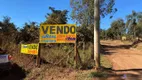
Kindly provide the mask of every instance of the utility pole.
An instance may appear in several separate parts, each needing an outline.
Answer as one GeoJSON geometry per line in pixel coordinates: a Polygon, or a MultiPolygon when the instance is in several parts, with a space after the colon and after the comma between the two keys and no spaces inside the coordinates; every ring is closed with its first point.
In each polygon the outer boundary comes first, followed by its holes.
{"type": "Polygon", "coordinates": [[[100,67],[100,7],[99,3],[100,5],[99,0],[94,0],[94,58],[96,66],[97,71],[100,67]]]}

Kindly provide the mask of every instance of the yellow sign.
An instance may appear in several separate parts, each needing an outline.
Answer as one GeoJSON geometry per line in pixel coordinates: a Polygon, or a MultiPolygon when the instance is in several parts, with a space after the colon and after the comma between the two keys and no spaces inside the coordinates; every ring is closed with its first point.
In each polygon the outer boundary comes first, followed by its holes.
{"type": "Polygon", "coordinates": [[[39,44],[25,44],[27,45],[23,44],[21,46],[21,53],[27,54],[38,55],[38,52],[39,44]]]}
{"type": "Polygon", "coordinates": [[[41,24],[40,27],[40,43],[75,43],[76,39],[76,25],[72,24],[61,24],[57,25],[51,24],[52,25],[48,24],[41,24]]]}

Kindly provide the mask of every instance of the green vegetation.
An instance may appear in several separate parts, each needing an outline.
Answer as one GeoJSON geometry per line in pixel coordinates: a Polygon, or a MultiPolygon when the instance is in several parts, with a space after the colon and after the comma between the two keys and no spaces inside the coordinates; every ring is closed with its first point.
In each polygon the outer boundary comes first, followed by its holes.
{"type": "Polygon", "coordinates": [[[104,78],[106,78],[110,75],[106,72],[100,72],[90,71],[86,71],[88,72],[85,72],[81,73],[83,72],[78,72],[78,74],[76,78],[76,80],[92,80],[93,77],[93,79],[98,78],[104,80],[104,78]]]}
{"type": "Polygon", "coordinates": [[[113,21],[111,24],[111,26],[107,31],[103,30],[101,32],[101,39],[121,39],[122,36],[125,35],[125,30],[126,30],[124,21],[122,20],[124,19],[120,19],[113,21]]]}
{"type": "Polygon", "coordinates": [[[112,68],[112,64],[111,63],[107,57],[108,56],[106,56],[102,54],[101,55],[101,66],[105,68],[110,69],[112,68]]]}
{"type": "Polygon", "coordinates": [[[109,75],[107,73],[103,72],[91,72],[90,77],[107,77],[109,75]]]}
{"type": "MultiPolygon", "coordinates": [[[[92,42],[93,44],[94,32],[94,0],[71,0],[71,6],[73,10],[72,9],[72,13],[71,16],[73,20],[75,20],[76,23],[80,25],[77,30],[78,36],[77,38],[79,38],[77,39],[86,43],[87,42],[92,42]]],[[[111,14],[111,18],[113,15],[117,10],[118,9],[114,8],[113,7],[115,3],[115,0],[102,0],[100,1],[101,7],[100,6],[101,11],[100,11],[101,13],[100,14],[102,18],[109,14],[111,14]]]]}
{"type": "MultiPolygon", "coordinates": [[[[72,11],[71,18],[76,22],[77,26],[77,46],[80,45],[77,49],[79,54],[80,59],[80,63],[77,64],[79,71],[75,71],[77,72],[77,76],[74,76],[79,80],[90,80],[93,78],[106,78],[109,76],[105,69],[111,69],[112,65],[106,55],[102,54],[100,56],[100,48],[101,44],[100,43],[100,39],[105,40],[120,40],[124,37],[124,40],[135,41],[137,38],[137,42],[142,40],[142,12],[138,12],[132,11],[132,13],[128,15],[126,15],[126,21],[120,18],[112,22],[109,29],[106,30],[100,29],[100,19],[104,18],[105,16],[110,15],[110,18],[112,18],[114,14],[117,10],[114,6],[115,4],[115,0],[97,0],[101,3],[99,5],[94,8],[94,3],[97,4],[92,0],[70,0],[71,2],[72,11]],[[90,71],[98,64],[95,64],[94,57],[94,52],[96,52],[99,56],[96,61],[97,62],[99,61],[103,70],[100,72],[94,71],[96,70],[90,71]],[[88,70],[86,72],[82,73],[83,72],[82,70],[88,70]],[[94,12],[94,9],[98,9],[96,12],[94,12]],[[97,14],[94,18],[94,14],[95,13],[97,14]]],[[[0,20],[0,48],[7,50],[7,53],[12,55],[13,57],[13,63],[15,63],[27,72],[27,76],[26,80],[33,79],[34,79],[37,75],[39,80],[42,79],[45,74],[45,70],[50,77],[51,74],[54,78],[57,74],[64,73],[61,75],[59,75],[59,77],[63,76],[67,76],[76,69],[67,71],[65,75],[63,69],[69,68],[72,69],[74,66],[74,60],[75,58],[73,48],[74,50],[74,44],[47,44],[45,43],[41,45],[41,68],[35,68],[36,57],[37,56],[20,54],[20,45],[22,44],[35,43],[39,43],[39,27],[41,26],[34,21],[30,22],[25,22],[21,29],[12,22],[11,23],[11,18],[7,16],[5,16],[1,22],[0,20]]],[[[66,10],[57,10],[53,7],[49,7],[49,10],[51,10],[51,13],[47,13],[45,16],[45,21],[41,22],[41,24],[67,24],[68,20],[68,11],[66,10]]],[[[125,45],[126,44],[131,44],[131,43],[127,41],[123,41],[125,45]]],[[[131,47],[135,48],[139,45],[137,44],[131,47]]],[[[140,45],[138,49],[142,48],[140,45]]]]}
{"type": "MultiPolygon", "coordinates": [[[[76,78],[78,80],[92,80],[92,78],[102,78],[102,80],[105,80],[103,79],[109,77],[109,72],[105,71],[105,69],[111,69],[112,68],[112,64],[111,63],[106,56],[102,54],[101,57],[101,66],[102,66],[104,70],[100,71],[101,72],[97,72],[94,70],[90,70],[82,72],[78,72],[78,74],[76,78]]],[[[85,60],[86,60],[86,59],[85,58],[85,60]]]]}
{"type": "MultiPolygon", "coordinates": [[[[7,50],[8,53],[14,56],[14,61],[22,67],[27,63],[25,62],[30,62],[30,60],[31,60],[35,61],[34,56],[30,55],[26,55],[20,54],[19,49],[20,51],[20,44],[22,43],[26,44],[27,43],[38,43],[39,41],[39,25],[35,22],[25,23],[23,27],[24,28],[17,28],[10,20],[12,19],[9,17],[4,17],[3,21],[0,21],[0,26],[2,27],[0,35],[1,36],[0,39],[2,41],[0,45],[1,48],[5,50],[7,50]],[[25,61],[23,60],[26,59],[25,61]]],[[[45,62],[49,63],[54,64],[65,67],[73,67],[74,63],[74,55],[73,50],[68,56],[67,53],[74,48],[73,44],[43,44],[41,50],[41,57],[45,62]],[[58,61],[62,60],[61,62],[58,61]],[[62,59],[63,57],[63,60],[62,59]]],[[[92,54],[93,46],[92,42],[88,41],[87,40],[88,36],[89,38],[89,34],[85,35],[87,34],[85,32],[81,33],[84,34],[83,38],[80,38],[81,35],[80,33],[83,31],[81,26],[77,28],[78,32],[77,35],[80,35],[78,38],[77,44],[82,46],[78,48],[82,63],[83,64],[79,64],[80,67],[78,68],[87,69],[93,68],[94,64],[94,59],[92,58],[92,54]],[[82,40],[85,39],[85,41],[82,40]]],[[[48,23],[52,24],[52,20],[53,22],[55,21],[51,19],[53,19],[57,20],[58,24],[63,24],[67,23],[67,12],[66,10],[60,11],[62,10],[55,10],[55,9],[51,7],[49,8],[52,12],[52,13],[47,15],[46,18],[47,20],[44,22],[42,23],[48,23]],[[58,19],[54,18],[56,17],[60,17],[58,19]],[[62,16],[62,17],[59,16],[63,15],[62,16]],[[59,19],[60,18],[62,19],[59,19]]],[[[89,29],[88,32],[91,32],[89,29]]],[[[92,38],[91,38],[92,40],[94,39],[92,38]]],[[[53,24],[55,24],[54,22],[53,24]]]]}
{"type": "MultiPolygon", "coordinates": [[[[23,44],[30,43],[38,43],[39,41],[39,24],[36,24],[38,23],[34,21],[30,22],[25,22],[25,23],[22,28],[18,28],[15,24],[11,22],[11,18],[6,16],[3,19],[3,21],[0,21],[0,28],[1,26],[0,35],[0,48],[1,48],[8,51],[7,52],[15,57],[14,62],[18,63],[21,66],[25,65],[25,63],[21,61],[23,61],[23,59],[27,59],[27,60],[31,59],[31,60],[35,61],[34,56],[28,55],[25,56],[21,54],[19,54],[20,46],[20,44],[25,43],[23,44]]],[[[73,7],[72,15],[72,19],[76,20],[80,24],[77,28],[77,45],[80,45],[81,43],[81,47],[78,48],[82,63],[80,68],[86,69],[90,69],[91,68],[95,65],[92,53],[93,53],[93,36],[94,10],[93,2],[94,4],[94,0],[86,1],[83,0],[83,4],[78,2],[74,0],[72,0],[71,3],[72,9],[73,7]],[[75,7],[79,9],[79,14],[79,15],[76,14],[77,12],[75,8],[75,7]],[[83,18],[83,15],[87,15],[85,16],[83,18]],[[87,17],[88,19],[86,23],[86,21],[87,17]],[[81,10],[80,9],[83,9],[83,11],[81,10]],[[89,5],[89,6],[86,5],[90,4],[89,5]],[[78,6],[83,6],[81,7],[78,6]],[[82,21],[81,19],[82,17],[82,21]]],[[[43,44],[42,47],[41,51],[41,55],[42,59],[49,63],[53,64],[53,63],[59,63],[57,64],[57,65],[65,67],[72,67],[74,62],[73,63],[74,57],[74,55],[71,51],[70,55],[65,56],[69,51],[73,48],[73,44],[43,44]],[[63,58],[64,55],[65,57],[63,61],[59,62],[60,63],[57,62],[63,58]]],[[[46,15],[46,20],[43,22],[41,23],[46,24],[66,24],[67,22],[68,17],[67,16],[68,11],[66,10],[56,10],[55,8],[51,7],[49,7],[49,10],[51,10],[51,13],[46,15]]],[[[110,0],[106,1],[102,1],[101,4],[102,4],[101,9],[103,11],[101,14],[102,18],[103,17],[106,15],[114,12],[118,10],[117,9],[113,9],[114,1],[115,0],[110,0]],[[102,5],[106,3],[108,5],[102,5]],[[104,10],[102,9],[107,8],[104,10]]]]}
{"type": "Polygon", "coordinates": [[[60,11],[62,10],[55,10],[55,8],[51,7],[48,8],[52,11],[52,14],[47,14],[46,17],[46,21],[43,23],[54,24],[66,24],[67,22],[67,15],[68,11],[66,10],[60,11]]]}
{"type": "Polygon", "coordinates": [[[104,71],[100,72],[92,71],[86,71],[88,72],[85,72],[81,73],[83,72],[78,72],[78,74],[76,78],[76,80],[90,80],[100,78],[98,79],[104,80],[108,78],[110,74],[107,72],[102,72],[104,71]]]}
{"type": "Polygon", "coordinates": [[[135,41],[137,37],[137,39],[138,39],[142,38],[142,32],[141,34],[142,30],[142,12],[138,12],[132,11],[132,14],[127,15],[126,17],[127,19],[125,23],[123,19],[118,19],[112,22],[110,28],[106,30],[101,30],[101,39],[105,39],[106,41],[106,39],[121,40],[122,36],[125,36],[126,37],[126,41],[127,40],[135,41]]]}

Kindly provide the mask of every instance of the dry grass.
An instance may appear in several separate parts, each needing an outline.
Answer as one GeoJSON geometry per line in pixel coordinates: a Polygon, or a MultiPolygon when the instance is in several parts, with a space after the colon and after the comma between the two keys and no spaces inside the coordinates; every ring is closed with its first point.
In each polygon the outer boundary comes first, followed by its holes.
{"type": "MultiPolygon", "coordinates": [[[[48,47],[42,46],[41,51],[41,56],[44,61],[45,59],[46,64],[42,64],[40,68],[35,67],[35,58],[36,56],[29,55],[23,54],[20,53],[20,45],[17,45],[11,42],[12,43],[2,44],[4,49],[7,49],[9,54],[11,54],[13,57],[12,62],[17,64],[25,70],[26,76],[25,80],[60,80],[75,80],[73,79],[80,80],[84,79],[86,80],[90,80],[93,78],[91,77],[92,71],[88,70],[89,69],[93,68],[95,66],[94,62],[91,58],[92,51],[91,44],[87,44],[87,45],[84,52],[83,52],[82,48],[79,48],[79,53],[81,58],[82,64],[83,65],[77,65],[80,66],[79,69],[86,69],[86,71],[79,70],[73,69],[74,63],[74,52],[71,52],[71,54],[67,56],[65,56],[70,50],[74,48],[73,45],[57,45],[50,47],[48,47]],[[57,65],[59,66],[51,65],[55,63],[56,63],[63,58],[64,57],[65,57],[63,61],[62,62],[57,65]]],[[[110,68],[111,66],[109,62],[106,57],[106,56],[101,55],[101,63],[103,67],[110,68]]]]}
{"type": "Polygon", "coordinates": [[[142,50],[142,43],[140,43],[136,45],[135,48],[139,50],[142,50]]]}
{"type": "Polygon", "coordinates": [[[126,45],[131,45],[132,43],[132,41],[121,41],[126,45]]]}
{"type": "Polygon", "coordinates": [[[103,55],[101,55],[101,66],[105,68],[110,68],[111,70],[112,66],[112,65],[107,56],[103,55]]]}

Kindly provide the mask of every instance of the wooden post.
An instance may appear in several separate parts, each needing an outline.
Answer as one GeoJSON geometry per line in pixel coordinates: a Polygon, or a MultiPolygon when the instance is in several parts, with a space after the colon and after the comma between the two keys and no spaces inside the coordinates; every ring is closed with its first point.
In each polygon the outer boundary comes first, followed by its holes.
{"type": "Polygon", "coordinates": [[[77,46],[75,41],[74,48],[74,68],[78,67],[77,66],[77,46]]]}
{"type": "Polygon", "coordinates": [[[78,50],[76,47],[77,53],[77,62],[81,65],[82,65],[82,61],[78,50]]]}
{"type": "Polygon", "coordinates": [[[39,67],[40,67],[40,56],[41,48],[41,44],[39,43],[38,56],[37,54],[36,62],[36,66],[39,67]]]}

